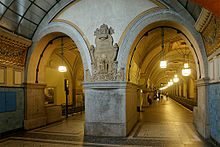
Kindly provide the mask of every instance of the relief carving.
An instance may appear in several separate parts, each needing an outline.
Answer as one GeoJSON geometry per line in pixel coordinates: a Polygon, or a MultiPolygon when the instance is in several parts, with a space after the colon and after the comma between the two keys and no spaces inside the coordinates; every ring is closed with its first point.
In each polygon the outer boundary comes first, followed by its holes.
{"type": "Polygon", "coordinates": [[[111,35],[115,32],[114,31],[111,27],[110,28],[105,24],[101,25],[99,29],[98,27],[94,33],[95,37],[96,35],[95,41],[96,47],[92,44],[89,50],[91,58],[92,70],[92,76],[88,70],[86,72],[87,81],[123,81],[124,75],[124,69],[121,69],[118,73],[117,71],[118,63],[116,60],[119,48],[117,43],[116,42],[113,46],[113,39],[111,35]]]}

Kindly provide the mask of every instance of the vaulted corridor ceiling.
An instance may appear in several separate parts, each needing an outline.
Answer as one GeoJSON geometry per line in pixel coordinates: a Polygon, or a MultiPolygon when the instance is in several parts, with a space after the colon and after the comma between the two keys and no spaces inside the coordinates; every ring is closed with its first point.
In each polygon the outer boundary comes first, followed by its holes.
{"type": "MultiPolygon", "coordinates": [[[[130,75],[132,77],[133,72],[137,72],[136,75],[140,74],[139,77],[140,79],[139,84],[145,86],[149,78],[152,81],[154,86],[159,88],[161,83],[168,83],[168,81],[174,77],[174,74],[176,74],[182,79],[184,79],[181,73],[184,63],[188,62],[191,69],[192,69],[192,74],[189,76],[193,79],[196,79],[196,69],[194,59],[192,55],[191,51],[186,41],[187,39],[180,33],[176,30],[172,28],[166,27],[163,28],[164,34],[164,54],[162,48],[162,36],[161,38],[162,27],[157,27],[143,36],[142,37],[138,44],[136,44],[136,48],[133,57],[131,57],[131,52],[129,60],[132,58],[130,75]],[[167,68],[163,69],[160,68],[160,62],[164,57],[168,63],[167,68]]],[[[138,76],[133,76],[134,79],[138,76]]]]}

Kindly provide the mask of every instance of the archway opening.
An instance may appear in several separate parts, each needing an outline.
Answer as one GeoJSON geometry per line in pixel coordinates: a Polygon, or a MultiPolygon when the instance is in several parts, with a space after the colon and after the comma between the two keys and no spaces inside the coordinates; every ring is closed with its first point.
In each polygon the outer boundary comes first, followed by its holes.
{"type": "Polygon", "coordinates": [[[82,135],[83,133],[83,127],[85,104],[84,97],[84,89],[82,83],[84,80],[84,71],[83,64],[80,52],[75,42],[70,37],[63,33],[58,32],[54,32],[44,36],[40,39],[35,47],[31,56],[31,59],[28,65],[26,89],[27,93],[26,100],[27,98],[26,108],[25,129],[31,129],[45,125],[49,125],[56,122],[67,119],[71,119],[70,123],[78,124],[76,125],[67,126],[64,122],[63,126],[57,126],[56,130],[55,128],[51,129],[51,133],[56,133],[57,129],[61,131],[62,134],[61,128],[65,126],[67,130],[72,131],[78,127],[82,135]],[[66,72],[59,72],[58,67],[62,65],[66,67],[66,72]],[[75,122],[76,115],[78,120],[80,118],[80,124],[75,122]]]}
{"type": "MultiPolygon", "coordinates": [[[[196,50],[193,45],[193,41],[191,41],[183,31],[174,26],[170,25],[170,23],[166,21],[161,21],[159,22],[153,23],[145,27],[139,34],[133,44],[128,57],[126,76],[127,80],[138,85],[139,89],[139,104],[142,114],[140,118],[149,130],[155,126],[161,127],[168,131],[175,133],[171,130],[178,128],[175,123],[178,122],[183,123],[189,123],[194,133],[196,133],[195,129],[193,126],[193,115],[192,111],[194,106],[197,106],[197,93],[196,80],[201,78],[201,71],[198,57],[196,54],[196,50]],[[187,76],[182,73],[185,63],[188,63],[191,73],[187,76]],[[167,68],[161,68],[159,62],[166,59],[167,63],[167,68]],[[182,110],[183,107],[178,108],[178,103],[182,104],[188,111],[182,110]],[[173,81],[176,74],[178,78],[178,83],[173,81]],[[169,123],[174,125],[176,127],[170,127],[169,123]],[[172,81],[171,85],[167,84],[172,81]]],[[[181,135],[185,134],[183,130],[183,134],[179,133],[181,135]]],[[[153,132],[158,129],[154,129],[153,132]]],[[[141,135],[141,132],[137,132],[141,135]]],[[[165,134],[164,137],[168,137],[165,134]]]]}
{"type": "Polygon", "coordinates": [[[137,37],[133,44],[128,58],[126,75],[126,79],[131,82],[136,84],[140,87],[141,91],[152,91],[154,95],[156,91],[165,93],[169,92],[170,96],[188,99],[192,100],[193,106],[192,104],[191,111],[197,102],[196,83],[194,81],[201,77],[201,71],[199,63],[194,61],[199,60],[194,47],[191,41],[182,31],[166,23],[166,21],[161,21],[149,25],[142,30],[137,37]],[[185,63],[188,63],[191,72],[187,77],[181,73],[185,63]],[[171,86],[167,86],[169,81],[174,79],[176,74],[179,79],[179,81],[175,83],[171,86]],[[167,68],[160,68],[160,63],[163,59],[167,61],[167,68]]]}
{"type": "Polygon", "coordinates": [[[82,83],[84,80],[83,64],[81,58],[79,51],[75,43],[67,36],[60,36],[62,37],[57,37],[53,42],[53,47],[51,48],[52,52],[45,66],[44,78],[46,86],[45,90],[45,94],[46,98],[45,104],[52,104],[60,106],[61,104],[62,108],[62,115],[66,114],[67,113],[65,108],[68,103],[68,114],[71,114],[79,112],[84,111],[85,108],[84,103],[84,89],[82,85],[82,83]],[[62,72],[58,71],[58,67],[62,65],[67,68],[67,72],[62,72]],[[68,90],[68,102],[66,102],[66,94],[67,92],[65,88],[65,84],[67,84],[68,90]],[[66,79],[67,83],[64,83],[66,79]]]}

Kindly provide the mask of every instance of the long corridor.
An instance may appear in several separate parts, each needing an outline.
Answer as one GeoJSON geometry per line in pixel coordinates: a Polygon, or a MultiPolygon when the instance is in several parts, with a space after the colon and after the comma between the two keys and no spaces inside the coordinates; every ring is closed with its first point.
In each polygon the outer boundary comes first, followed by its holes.
{"type": "Polygon", "coordinates": [[[82,146],[163,146],[170,147],[168,146],[185,147],[196,147],[211,146],[211,144],[205,143],[199,136],[195,130],[192,121],[193,119],[192,112],[171,99],[164,99],[159,101],[154,101],[152,105],[145,107],[141,113],[140,111],[140,120],[135,127],[128,137],[122,138],[100,137],[84,136],[83,131],[84,118],[84,114],[77,114],[67,120],[60,122],[55,123],[48,126],[25,132],[20,132],[8,138],[0,140],[0,147],[30,147],[28,146],[36,147],[59,147],[82,146]]]}

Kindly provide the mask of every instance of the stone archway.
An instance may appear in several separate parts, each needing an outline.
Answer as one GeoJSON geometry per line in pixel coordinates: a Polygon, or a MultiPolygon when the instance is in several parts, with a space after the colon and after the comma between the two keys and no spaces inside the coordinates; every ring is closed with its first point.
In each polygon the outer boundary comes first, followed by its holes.
{"type": "Polygon", "coordinates": [[[50,24],[41,30],[39,32],[36,38],[33,38],[33,43],[31,47],[28,52],[26,63],[26,76],[25,82],[28,83],[34,83],[35,75],[36,75],[35,71],[33,71],[32,67],[36,67],[36,62],[39,58],[40,57],[40,53],[42,52],[44,47],[50,39],[55,38],[55,36],[51,35],[47,35],[53,33],[53,32],[62,33],[68,36],[74,41],[76,45],[79,50],[82,59],[84,71],[85,72],[88,68],[91,72],[91,59],[89,53],[88,47],[85,40],[83,38],[77,29],[67,24],[59,22],[55,22],[50,24]],[[41,41],[40,45],[39,42],[39,41],[41,41]]]}
{"type": "Polygon", "coordinates": [[[137,22],[132,25],[126,34],[121,44],[118,57],[119,67],[123,67],[126,69],[125,72],[126,72],[128,57],[129,57],[130,50],[134,47],[135,41],[138,36],[145,27],[155,22],[162,21],[167,21],[165,25],[170,26],[176,28],[180,30],[191,40],[193,45],[194,45],[195,51],[193,55],[196,62],[197,60],[201,63],[198,65],[197,63],[197,69],[199,65],[200,66],[201,72],[201,78],[204,78],[208,76],[208,64],[207,57],[205,51],[204,44],[203,46],[203,41],[200,34],[195,30],[193,25],[189,23],[185,23],[183,19],[178,15],[174,12],[170,11],[162,10],[158,12],[156,12],[153,14],[147,14],[143,17],[137,20],[137,22]],[[196,57],[195,53],[197,54],[198,58],[196,57]]]}
{"type": "MultiPolygon", "coordinates": [[[[158,26],[166,24],[166,26],[173,27],[183,32],[191,42],[195,50],[191,46],[191,50],[196,64],[197,77],[198,99],[198,107],[194,107],[194,123],[198,131],[203,137],[208,138],[210,133],[209,123],[209,119],[208,92],[207,84],[208,70],[208,62],[204,47],[202,38],[200,34],[194,29],[193,22],[184,21],[184,18],[183,18],[175,12],[163,10],[153,13],[147,14],[140,18],[133,24],[125,35],[120,47],[118,58],[119,68],[123,67],[127,70],[125,70],[125,76],[128,71],[129,57],[130,52],[134,48],[137,41],[136,39],[145,34],[140,34],[145,27],[153,23],[158,22],[166,22],[162,24],[158,24],[158,26]]],[[[123,78],[127,78],[126,76],[123,78]]]]}

